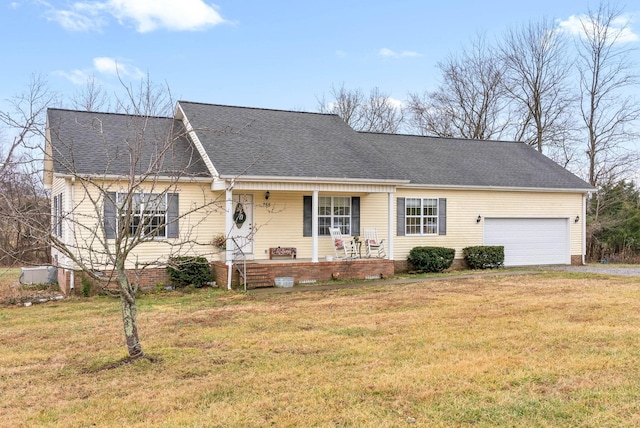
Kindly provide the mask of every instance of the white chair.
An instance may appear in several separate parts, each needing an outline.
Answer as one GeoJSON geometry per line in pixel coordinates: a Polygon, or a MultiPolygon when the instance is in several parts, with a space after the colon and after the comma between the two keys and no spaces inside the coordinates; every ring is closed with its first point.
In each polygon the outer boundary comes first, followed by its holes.
{"type": "Polygon", "coordinates": [[[355,254],[355,250],[354,245],[352,240],[348,237],[343,236],[339,228],[329,228],[329,230],[332,240],[336,258],[351,258],[355,254]]]}
{"type": "Polygon", "coordinates": [[[363,228],[363,235],[364,243],[366,250],[366,257],[371,257],[375,253],[377,258],[386,258],[386,252],[384,243],[384,239],[379,240],[377,236],[377,232],[375,228],[363,228]]]}

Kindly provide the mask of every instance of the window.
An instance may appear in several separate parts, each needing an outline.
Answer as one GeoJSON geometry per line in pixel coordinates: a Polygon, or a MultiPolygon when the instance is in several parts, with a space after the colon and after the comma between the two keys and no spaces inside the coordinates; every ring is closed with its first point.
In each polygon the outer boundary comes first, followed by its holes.
{"type": "Polygon", "coordinates": [[[423,236],[446,235],[447,231],[446,213],[447,209],[447,200],[444,198],[397,198],[397,236],[423,236]]]}
{"type": "Polygon", "coordinates": [[[61,193],[54,196],[53,199],[53,208],[52,225],[52,229],[53,235],[58,237],[62,237],[63,214],[63,194],[61,193]]]}
{"type": "Polygon", "coordinates": [[[117,203],[120,210],[119,224],[118,227],[129,227],[128,234],[133,235],[137,234],[139,229],[142,228],[140,232],[142,236],[166,238],[167,210],[167,195],[150,193],[132,195],[132,206],[130,212],[124,205],[127,194],[119,193],[117,197],[117,203]],[[127,220],[125,216],[130,213],[131,217],[127,220]]]}
{"type": "Polygon", "coordinates": [[[106,192],[104,202],[104,227],[106,238],[111,239],[115,238],[118,230],[131,236],[138,233],[143,237],[172,238],[178,238],[178,218],[179,214],[178,207],[179,195],[175,193],[141,193],[132,195],[130,210],[126,205],[127,193],[106,192]]]}
{"type": "MultiPolygon", "coordinates": [[[[318,198],[318,236],[329,236],[329,227],[335,227],[340,228],[342,234],[355,236],[360,234],[360,197],[335,197],[323,196],[318,198]]],[[[312,196],[303,196],[303,236],[312,236],[312,196]]]]}
{"type": "Polygon", "coordinates": [[[329,229],[331,227],[339,228],[343,235],[351,235],[351,197],[319,197],[318,204],[318,216],[319,236],[330,236],[329,229]]]}
{"type": "Polygon", "coordinates": [[[407,235],[438,235],[438,199],[430,198],[406,198],[406,217],[405,226],[407,235]]]}

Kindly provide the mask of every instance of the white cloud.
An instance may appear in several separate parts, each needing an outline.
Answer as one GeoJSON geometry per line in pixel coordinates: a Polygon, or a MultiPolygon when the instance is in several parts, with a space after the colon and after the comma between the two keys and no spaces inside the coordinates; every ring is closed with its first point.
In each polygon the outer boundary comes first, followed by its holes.
{"type": "Polygon", "coordinates": [[[111,13],[121,21],[133,21],[136,25],[138,31],[142,33],[162,28],[175,31],[187,31],[198,30],[225,22],[214,7],[205,3],[201,0],[109,0],[109,6],[113,9],[111,13]]]}
{"type": "Polygon", "coordinates": [[[8,7],[11,9],[18,9],[20,7],[20,3],[16,2],[13,2],[9,3],[8,7]]]}
{"type": "Polygon", "coordinates": [[[56,74],[65,78],[74,84],[79,85],[85,85],[87,81],[97,75],[101,75],[107,78],[112,78],[119,77],[125,79],[130,79],[137,80],[145,78],[146,74],[138,68],[128,63],[124,60],[119,60],[108,57],[95,57],[92,62],[93,67],[85,69],[76,69],[69,72],[61,71],[56,72],[56,74]]]}
{"type": "Polygon", "coordinates": [[[417,52],[413,51],[404,51],[399,53],[387,48],[382,48],[378,53],[379,56],[390,58],[416,57],[423,56],[417,52]]]}
{"type": "Polygon", "coordinates": [[[116,19],[121,24],[132,23],[138,32],[143,33],[161,29],[173,31],[190,31],[201,30],[225,22],[214,6],[206,3],[202,0],[123,0],[89,1],[84,0],[73,3],[68,9],[57,9],[49,3],[43,1],[39,2],[49,8],[48,17],[70,31],[87,31],[98,30],[107,25],[107,18],[110,16],[116,19]]]}
{"type": "Polygon", "coordinates": [[[70,72],[58,71],[54,73],[68,80],[72,83],[76,85],[85,85],[91,76],[82,70],[73,70],[70,72]]]}
{"type": "Polygon", "coordinates": [[[404,105],[403,101],[390,97],[387,98],[388,101],[395,109],[400,110],[404,107],[404,105]]]}
{"type": "Polygon", "coordinates": [[[107,57],[95,57],[93,61],[94,68],[97,73],[113,76],[119,76],[137,79],[145,77],[145,73],[136,67],[134,66],[128,65],[123,61],[119,61],[113,58],[107,57]]]}
{"type": "Polygon", "coordinates": [[[335,53],[337,57],[342,58],[344,58],[348,56],[347,52],[346,52],[342,50],[337,50],[335,53]]]}
{"type": "MultiPolygon", "coordinates": [[[[560,30],[573,35],[584,37],[584,25],[590,32],[593,28],[594,23],[588,19],[588,15],[571,15],[568,19],[560,21],[558,23],[560,30]]],[[[629,22],[628,17],[620,17],[613,21],[611,27],[609,28],[613,34],[617,34],[617,42],[623,43],[626,42],[634,42],[640,40],[640,36],[632,31],[630,27],[625,27],[629,22]]]]}

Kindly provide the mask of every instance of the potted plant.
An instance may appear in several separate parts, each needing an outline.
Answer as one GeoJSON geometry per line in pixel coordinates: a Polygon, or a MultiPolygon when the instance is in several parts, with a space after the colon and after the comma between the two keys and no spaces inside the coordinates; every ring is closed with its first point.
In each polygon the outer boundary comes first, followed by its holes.
{"type": "Polygon", "coordinates": [[[220,250],[225,250],[226,248],[226,243],[227,237],[223,234],[219,234],[215,235],[212,241],[213,245],[220,250]]]}

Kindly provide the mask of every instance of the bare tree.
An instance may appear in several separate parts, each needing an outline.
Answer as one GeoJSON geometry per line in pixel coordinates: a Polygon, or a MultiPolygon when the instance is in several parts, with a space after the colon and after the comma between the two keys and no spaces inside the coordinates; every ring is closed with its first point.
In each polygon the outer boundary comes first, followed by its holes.
{"type": "Polygon", "coordinates": [[[0,229],[2,233],[0,239],[0,264],[31,263],[40,263],[48,261],[48,241],[38,236],[33,229],[33,225],[48,221],[49,215],[48,197],[44,191],[41,180],[41,163],[42,143],[44,136],[46,107],[57,104],[57,94],[49,89],[46,80],[41,76],[33,74],[25,92],[19,94],[9,100],[9,109],[0,112],[0,123],[4,131],[0,134],[0,229]]]}
{"type": "Polygon", "coordinates": [[[637,137],[632,128],[640,117],[640,107],[628,90],[638,85],[638,77],[634,72],[629,53],[631,49],[624,39],[628,32],[628,22],[620,24],[623,17],[621,10],[601,3],[597,10],[590,10],[586,16],[580,17],[580,31],[578,45],[578,67],[580,87],[580,118],[585,127],[587,136],[586,152],[588,164],[588,180],[594,187],[604,181],[614,180],[622,174],[628,172],[638,159],[638,154],[625,149],[625,145],[637,137]]]}
{"type": "Polygon", "coordinates": [[[570,115],[573,102],[568,81],[572,65],[568,58],[565,36],[556,27],[555,23],[547,18],[518,28],[509,30],[506,34],[500,50],[505,67],[504,85],[511,102],[511,107],[515,117],[513,123],[515,140],[525,142],[542,152],[544,147],[548,153],[560,155],[559,163],[565,163],[572,158],[572,153],[567,144],[570,140],[569,135],[571,131],[570,115]]]}
{"type": "Polygon", "coordinates": [[[77,110],[94,111],[109,111],[110,107],[110,98],[104,90],[101,84],[96,80],[94,76],[92,76],[87,79],[85,86],[81,89],[75,92],[71,100],[72,107],[77,110]]]}
{"type": "Polygon", "coordinates": [[[50,141],[47,146],[46,165],[63,174],[72,195],[70,205],[54,214],[53,227],[49,223],[40,225],[40,232],[46,234],[55,250],[74,269],[79,269],[109,292],[118,296],[121,304],[123,326],[129,356],[132,360],[144,356],[138,333],[136,295],[139,288],[138,278],[144,269],[165,266],[176,255],[186,253],[205,255],[211,248],[210,237],[197,236],[194,231],[213,212],[224,208],[224,201],[219,201],[220,194],[211,195],[209,186],[197,178],[208,173],[181,122],[174,119],[170,109],[173,105],[167,89],[153,85],[148,78],[138,87],[124,87],[128,98],[118,100],[118,106],[128,113],[103,115],[91,113],[60,110],[49,112],[50,141]],[[79,146],[64,130],[71,126],[80,129],[85,142],[91,142],[92,153],[85,153],[87,146],[79,146]],[[185,187],[202,195],[199,200],[179,206],[179,191],[185,187]],[[86,171],[87,157],[100,157],[100,170],[86,171]],[[155,246],[157,256],[150,256],[141,249],[146,245],[155,246]]]}
{"type": "Polygon", "coordinates": [[[484,36],[480,35],[473,42],[469,50],[465,48],[460,56],[450,55],[448,59],[438,64],[442,77],[442,83],[434,92],[409,94],[409,100],[407,108],[410,123],[420,134],[473,139],[485,139],[500,138],[509,124],[507,112],[508,101],[503,83],[505,68],[497,52],[487,44],[484,36]]]}
{"type": "Polygon", "coordinates": [[[372,88],[367,97],[360,89],[349,90],[342,86],[338,88],[332,85],[331,90],[332,101],[326,101],[324,97],[318,100],[318,108],[320,112],[336,114],[342,118],[345,122],[357,131],[388,133],[398,133],[403,123],[403,116],[402,109],[394,102],[390,96],[376,87],[372,88]]]}

